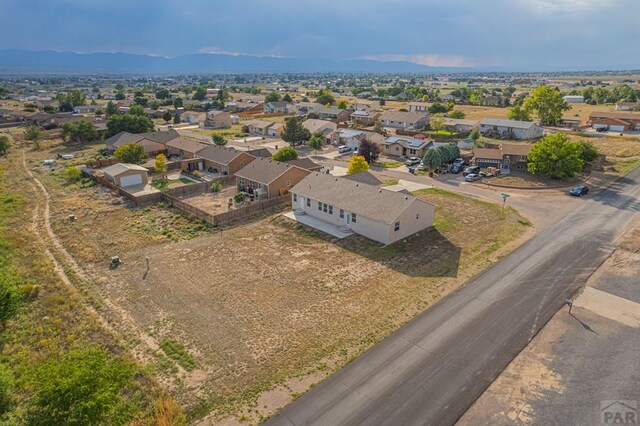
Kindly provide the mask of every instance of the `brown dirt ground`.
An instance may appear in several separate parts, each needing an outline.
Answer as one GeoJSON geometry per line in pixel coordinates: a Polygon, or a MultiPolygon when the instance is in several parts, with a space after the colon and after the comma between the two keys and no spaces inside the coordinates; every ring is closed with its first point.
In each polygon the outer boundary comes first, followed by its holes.
{"type": "Polygon", "coordinates": [[[211,214],[218,214],[227,212],[233,209],[233,205],[230,210],[228,200],[235,195],[236,191],[235,187],[232,187],[224,189],[218,193],[208,192],[194,196],[183,198],[180,200],[192,206],[203,210],[211,214]]]}

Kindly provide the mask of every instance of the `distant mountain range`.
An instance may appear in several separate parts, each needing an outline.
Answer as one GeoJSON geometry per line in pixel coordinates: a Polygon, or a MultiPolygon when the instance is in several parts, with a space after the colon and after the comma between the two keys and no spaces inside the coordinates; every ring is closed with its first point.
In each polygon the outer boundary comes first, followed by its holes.
{"type": "Polygon", "coordinates": [[[404,61],[346,60],[338,60],[303,58],[286,58],[217,54],[189,54],[172,58],[124,53],[98,53],[80,54],[71,52],[35,51],[8,49],[0,51],[0,74],[121,74],[144,75],[189,74],[290,72],[309,73],[337,72],[354,73],[366,72],[375,73],[442,73],[465,72],[473,69],[466,68],[431,67],[404,61]]]}

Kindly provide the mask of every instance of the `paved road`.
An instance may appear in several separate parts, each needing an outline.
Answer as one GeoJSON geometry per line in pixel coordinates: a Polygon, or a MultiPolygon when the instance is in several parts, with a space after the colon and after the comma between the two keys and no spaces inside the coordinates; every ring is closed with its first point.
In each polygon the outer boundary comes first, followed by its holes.
{"type": "Polygon", "coordinates": [[[640,209],[640,168],[627,178],[596,195],[556,224],[542,231],[521,247],[460,289],[447,297],[298,399],[268,421],[268,425],[427,425],[453,425],[473,402],[527,344],[563,304],[565,299],[572,296],[611,251],[611,243],[640,209]]]}

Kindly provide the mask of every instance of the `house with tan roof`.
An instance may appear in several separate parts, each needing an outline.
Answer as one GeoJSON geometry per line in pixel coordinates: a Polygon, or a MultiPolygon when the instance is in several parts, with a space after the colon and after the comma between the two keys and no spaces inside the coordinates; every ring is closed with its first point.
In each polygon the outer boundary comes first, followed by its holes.
{"type": "Polygon", "coordinates": [[[606,129],[610,131],[620,132],[631,131],[636,131],[640,130],[640,113],[603,112],[592,112],[588,119],[587,124],[595,129],[606,129]]]}
{"type": "Polygon", "coordinates": [[[224,147],[216,145],[209,145],[196,152],[193,158],[181,162],[181,166],[183,170],[190,171],[198,170],[217,175],[233,175],[238,171],[256,159],[255,156],[243,151],[240,151],[230,147],[224,147]]]}
{"type": "Polygon", "coordinates": [[[166,145],[169,141],[179,138],[180,136],[177,131],[174,130],[151,132],[135,134],[127,132],[121,132],[105,140],[106,149],[113,152],[119,147],[130,143],[142,145],[146,153],[147,153],[151,156],[159,153],[163,153],[167,150],[166,145]]]}
{"type": "Polygon", "coordinates": [[[404,129],[419,129],[426,126],[428,114],[420,112],[386,111],[379,116],[378,120],[383,126],[388,127],[404,129]]]}
{"type": "Polygon", "coordinates": [[[409,112],[416,112],[426,114],[428,113],[428,109],[430,105],[429,103],[425,102],[409,102],[408,105],[409,109],[408,107],[409,112]]]}
{"type": "Polygon", "coordinates": [[[148,181],[148,170],[141,166],[133,164],[122,163],[118,163],[101,170],[102,173],[106,179],[121,188],[126,188],[136,186],[145,186],[148,181]]]}
{"type": "Polygon", "coordinates": [[[620,101],[615,104],[615,110],[618,111],[640,111],[640,102],[639,102],[620,101]]]}
{"type": "Polygon", "coordinates": [[[319,119],[331,121],[337,123],[345,122],[349,120],[350,116],[349,112],[343,109],[335,108],[321,108],[315,112],[319,119]]]}
{"type": "Polygon", "coordinates": [[[445,129],[453,131],[460,133],[468,133],[475,129],[479,127],[479,123],[477,120],[463,119],[458,119],[445,117],[443,125],[445,129]]]}
{"type": "Polygon", "coordinates": [[[525,143],[504,143],[498,148],[474,148],[474,164],[482,168],[493,167],[503,169],[523,171],[527,171],[527,157],[533,145],[525,143]]]}
{"type": "Polygon", "coordinates": [[[286,162],[279,162],[271,159],[263,158],[258,158],[253,161],[235,173],[237,189],[255,196],[258,200],[277,197],[286,194],[311,171],[286,162]]]}
{"type": "Polygon", "coordinates": [[[400,136],[391,136],[385,140],[383,149],[385,154],[392,156],[412,156],[423,157],[426,152],[432,144],[432,142],[424,139],[415,139],[410,137],[400,136]]]}
{"type": "Polygon", "coordinates": [[[377,120],[381,114],[375,111],[363,109],[358,109],[351,113],[350,117],[352,122],[367,125],[367,126],[374,125],[377,120]]]}
{"type": "Polygon", "coordinates": [[[255,136],[267,136],[269,128],[271,128],[275,123],[274,121],[256,120],[250,120],[243,123],[243,127],[246,127],[248,133],[255,136]]]}
{"type": "Polygon", "coordinates": [[[312,134],[320,134],[326,138],[330,136],[337,128],[337,124],[333,122],[325,120],[315,119],[308,119],[302,122],[302,126],[308,130],[312,134]]]}
{"type": "Polygon", "coordinates": [[[194,158],[196,153],[204,148],[210,144],[199,141],[193,139],[189,139],[181,137],[177,137],[179,138],[173,139],[166,143],[166,150],[168,156],[172,156],[179,157],[183,159],[194,158]]]}
{"type": "Polygon", "coordinates": [[[317,228],[323,230],[327,228],[322,223],[349,233],[356,233],[383,244],[391,244],[433,226],[435,205],[406,193],[392,191],[365,183],[321,173],[311,173],[291,189],[292,203],[296,219],[311,226],[321,222],[317,228]],[[313,220],[306,220],[309,216],[313,220]]]}

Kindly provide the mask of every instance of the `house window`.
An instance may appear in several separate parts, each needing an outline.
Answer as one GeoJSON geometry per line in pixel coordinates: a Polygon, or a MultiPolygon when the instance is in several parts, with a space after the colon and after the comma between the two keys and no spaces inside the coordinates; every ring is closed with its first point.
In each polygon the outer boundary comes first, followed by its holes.
{"type": "Polygon", "coordinates": [[[356,223],[356,215],[357,214],[353,213],[351,215],[352,222],[355,223],[356,223]]]}
{"type": "Polygon", "coordinates": [[[340,218],[344,218],[344,210],[342,209],[340,209],[339,216],[340,218]]]}
{"type": "Polygon", "coordinates": [[[321,211],[322,211],[322,203],[320,202],[318,202],[318,210],[321,211]]]}
{"type": "Polygon", "coordinates": [[[399,231],[400,227],[400,222],[395,222],[394,229],[394,231],[399,231]]]}
{"type": "Polygon", "coordinates": [[[323,203],[323,212],[327,213],[328,209],[328,205],[325,203],[323,203]]]}
{"type": "Polygon", "coordinates": [[[294,193],[293,196],[293,201],[296,202],[297,202],[297,194],[294,193]]]}
{"type": "Polygon", "coordinates": [[[333,207],[334,206],[330,205],[328,207],[328,213],[331,215],[333,215],[333,207]]]}
{"type": "Polygon", "coordinates": [[[310,207],[311,203],[311,199],[309,198],[307,198],[306,201],[306,206],[309,207],[310,207]]]}

